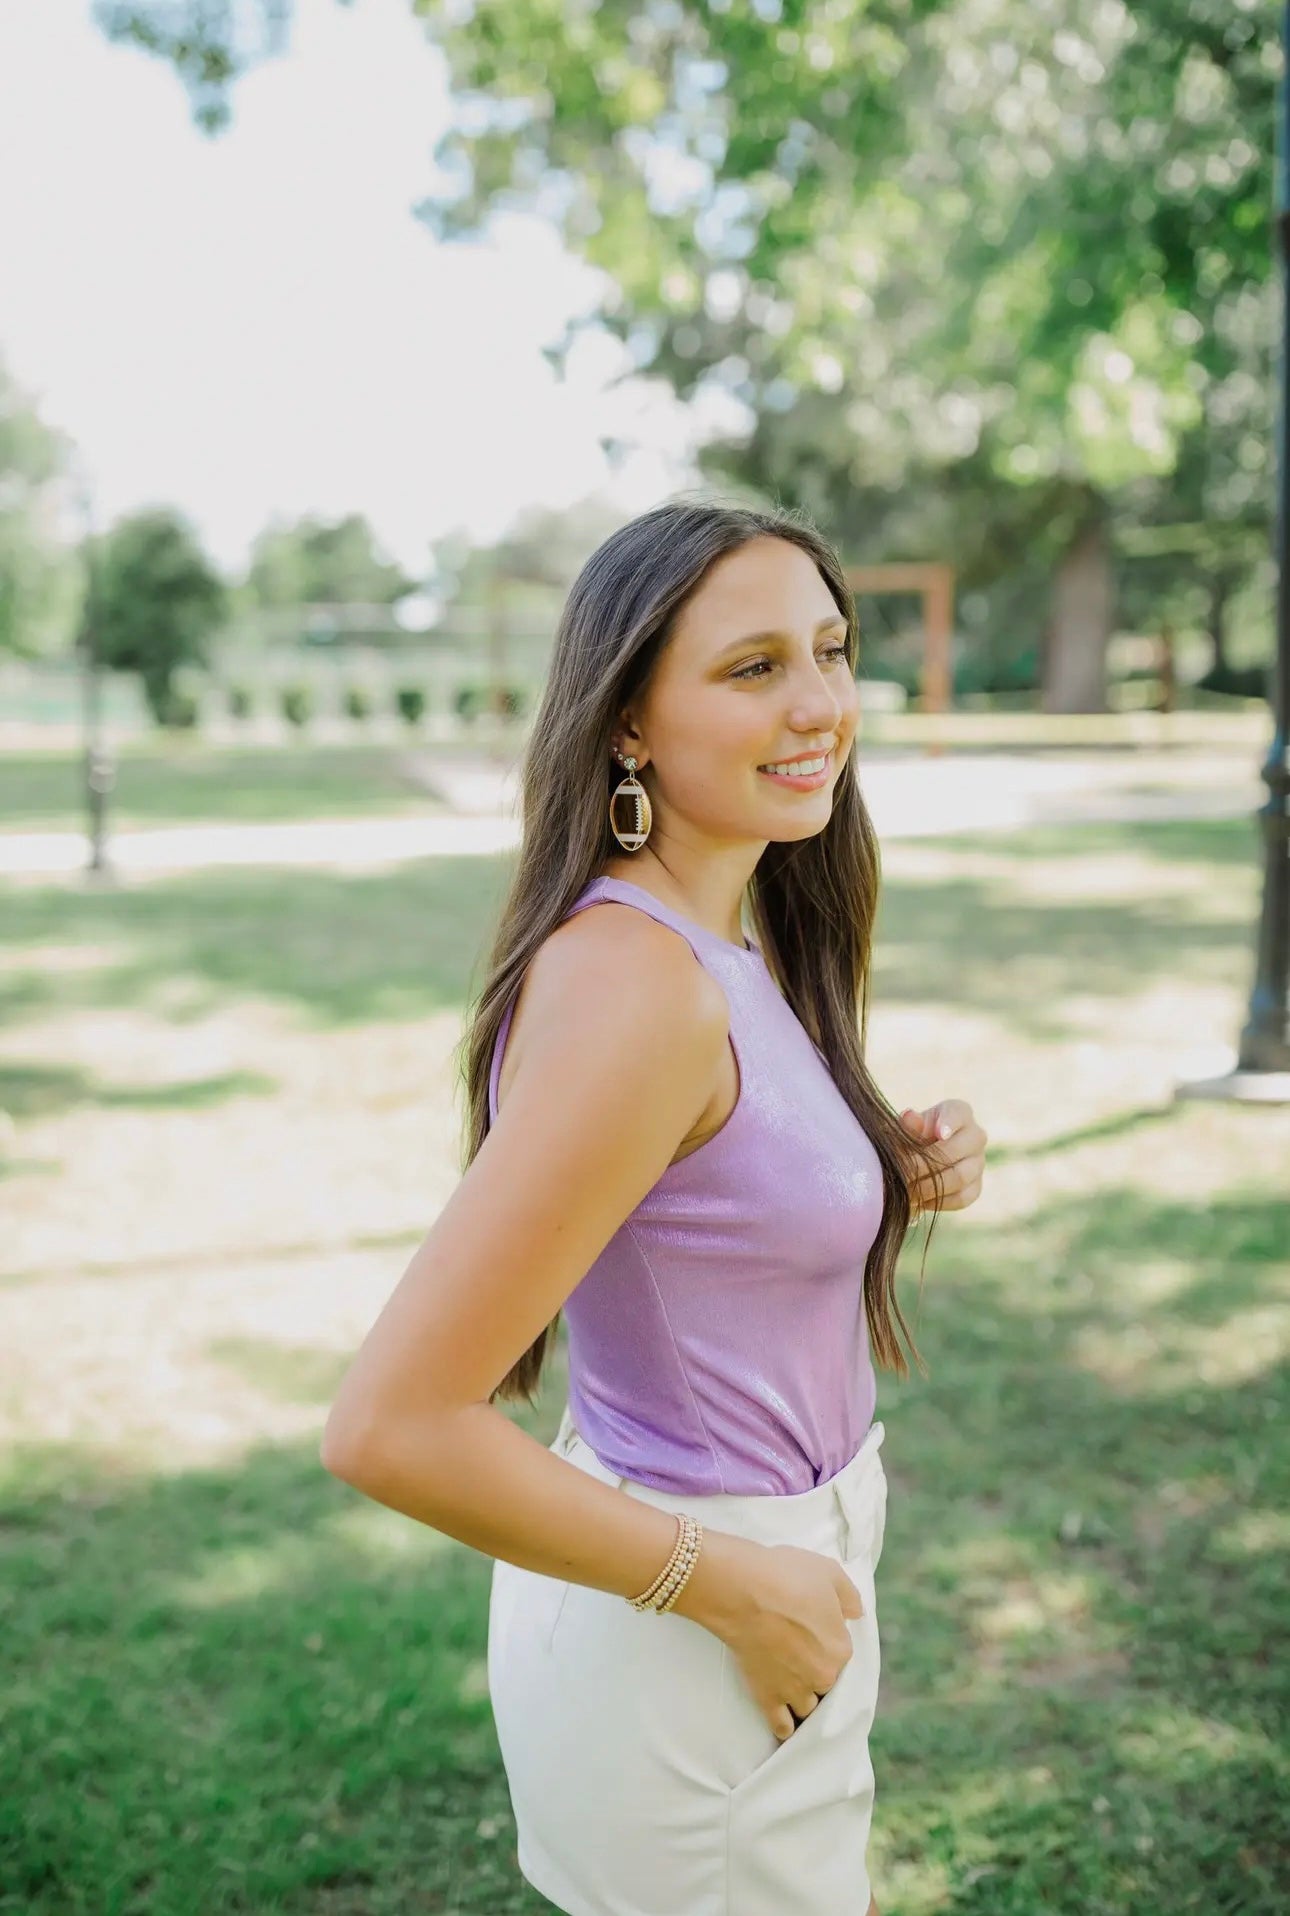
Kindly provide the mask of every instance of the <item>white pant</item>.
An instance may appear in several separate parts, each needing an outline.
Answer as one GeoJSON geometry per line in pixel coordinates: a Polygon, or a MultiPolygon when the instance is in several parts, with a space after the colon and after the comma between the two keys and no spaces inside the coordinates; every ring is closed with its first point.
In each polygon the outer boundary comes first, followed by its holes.
{"type": "Polygon", "coordinates": [[[489,1691],[517,1827],[519,1871],[567,1916],[866,1916],[870,1898],[866,1851],[875,1789],[868,1739],[878,1696],[880,1660],[874,1575],[884,1540],[887,1488],[880,1452],[885,1426],[876,1421],[855,1457],[830,1481],[797,1494],[694,1495],[657,1490],[610,1472],[574,1429],[567,1405],[552,1450],[594,1477],[668,1511],[688,1511],[706,1525],[765,1543],[790,1543],[826,1554],[844,1565],[860,1592],[864,1615],[847,1620],[855,1650],[834,1685],[786,1741],[777,1740],[724,1644],[691,1618],[638,1611],[616,1594],[550,1578],[495,1559],[491,1588],[488,1645],[489,1691]]]}

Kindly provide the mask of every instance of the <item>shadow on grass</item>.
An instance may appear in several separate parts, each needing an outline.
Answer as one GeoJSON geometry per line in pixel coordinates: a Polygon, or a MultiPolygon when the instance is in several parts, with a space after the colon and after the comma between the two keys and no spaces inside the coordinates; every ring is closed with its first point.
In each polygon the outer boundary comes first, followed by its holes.
{"type": "Polygon", "coordinates": [[[80,1067],[29,1063],[8,1059],[0,1060],[0,1108],[15,1118],[29,1120],[51,1116],[68,1109],[89,1106],[129,1109],[205,1109],[241,1095],[271,1095],[278,1087],[276,1081],[260,1073],[239,1070],[200,1079],[153,1085],[108,1085],[80,1067]]]}
{"type": "Polygon", "coordinates": [[[1035,1161],[1055,1156],[1087,1144],[1105,1143],[1139,1134],[1149,1138],[1153,1130],[1176,1120],[1178,1106],[1172,1102],[1114,1112],[1103,1118],[1062,1133],[1028,1143],[989,1145],[991,1165],[998,1166],[1020,1161],[1035,1161]]]}
{"type": "MultiPolygon", "coordinates": [[[[407,813],[437,814],[444,810],[406,770],[407,752],[378,745],[320,746],[301,739],[288,746],[205,747],[198,739],[131,749],[115,754],[116,777],[109,802],[109,825],[166,826],[189,822],[281,822],[331,816],[407,813]]],[[[10,752],[0,762],[0,821],[7,829],[76,830],[84,825],[84,771],[79,755],[10,752]]]]}
{"type": "MultiPolygon", "coordinates": [[[[483,953],[503,896],[510,857],[438,857],[363,876],[300,870],[214,870],[102,895],[65,887],[13,888],[5,897],[6,943],[34,948],[30,967],[11,966],[0,982],[0,1021],[12,1022],[59,1007],[134,1005],[178,1021],[247,994],[285,1003],[314,1026],[419,1016],[462,1004],[482,976],[483,953]],[[41,945],[113,941],[100,964],[80,971],[41,967],[41,945]],[[177,976],[193,986],[182,1012],[167,1001],[177,976]]],[[[1224,906],[1223,871],[1240,832],[1230,824],[1105,828],[1009,835],[1007,849],[1038,857],[1104,848],[1214,863],[1215,911],[1202,915],[1164,900],[1029,901],[998,880],[951,877],[926,883],[891,877],[885,885],[875,963],[875,996],[880,1000],[959,1006],[997,1016],[1036,1041],[1071,1033],[1061,1005],[1069,995],[1126,996],[1162,978],[1242,984],[1250,960],[1224,906]]]]}
{"type": "Polygon", "coordinates": [[[250,1338],[223,1338],[207,1344],[202,1354],[228,1367],[267,1396],[289,1404],[315,1404],[325,1407],[334,1398],[350,1359],[329,1349],[268,1343],[250,1338]]]}
{"type": "MultiPolygon", "coordinates": [[[[1287,1206],[1238,1192],[1192,1207],[1112,1189],[1094,1205],[1062,1198],[1020,1227],[969,1232],[933,1246],[920,1343],[932,1375],[904,1389],[882,1380],[892,1501],[879,1584],[885,1663],[873,1748],[878,1777],[873,1870],[885,1916],[1160,1916],[1164,1910],[1283,1916],[1290,1890],[1282,1811],[1290,1765],[1290,1648],[1284,1592],[1287,1525],[1287,1206]],[[1197,1337],[1224,1360],[1211,1375],[1195,1357],[1197,1337]],[[1186,1378],[1169,1381],[1174,1350],[1189,1352],[1186,1378]],[[1251,1344],[1241,1325],[1262,1312],[1263,1338],[1251,1344]]],[[[0,1508],[8,1672],[0,1790],[13,1860],[0,1905],[33,1916],[224,1916],[524,1912],[549,1908],[522,1883],[486,1688],[488,1559],[365,1501],[325,1475],[313,1444],[257,1450],[236,1466],[117,1481],[83,1453],[33,1447],[15,1456],[0,1508]]],[[[237,1339],[212,1350],[275,1398],[322,1404],[335,1386],[335,1354],[237,1339]]],[[[517,1420],[548,1442],[564,1398],[563,1344],[539,1405],[517,1420]]]]}
{"type": "MultiPolygon", "coordinates": [[[[1010,833],[992,849],[1018,861],[1018,875],[1024,883],[1025,862],[1133,854],[1164,860],[1175,859],[1213,870],[1210,911],[1169,897],[1027,898],[1010,880],[948,875],[927,882],[893,875],[883,885],[874,956],[874,1001],[942,1006],[991,1015],[1005,1021],[1010,1031],[1037,1043],[1088,1036],[1088,1027],[1063,1013],[1067,999],[1134,997],[1161,981],[1248,988],[1253,924],[1246,939],[1233,921],[1228,872],[1238,863],[1254,865],[1253,853],[1236,858],[1239,823],[1117,826],[1010,833]]],[[[982,840],[965,837],[920,842],[946,850],[979,848],[982,840]]]]}
{"type": "Polygon", "coordinates": [[[0,1021],[12,1023],[59,1007],[133,1006],[182,1023],[207,1008],[250,996],[286,1002],[300,1018],[316,1026],[421,1016],[461,1002],[501,899],[506,866],[500,857],[441,857],[359,876],[303,870],[217,869],[109,893],[18,886],[5,895],[5,941],[11,949],[114,939],[113,951],[95,968],[72,972],[42,968],[37,948],[27,970],[12,965],[0,982],[0,1021]],[[195,987],[181,1013],[165,1002],[177,976],[195,987]]]}

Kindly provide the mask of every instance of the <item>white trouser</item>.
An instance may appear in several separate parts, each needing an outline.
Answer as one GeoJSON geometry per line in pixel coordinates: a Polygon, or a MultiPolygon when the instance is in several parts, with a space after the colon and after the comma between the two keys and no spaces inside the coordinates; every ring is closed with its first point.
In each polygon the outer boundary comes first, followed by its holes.
{"type": "Polygon", "coordinates": [[[865,1916],[871,1898],[865,1857],[875,1790],[868,1740],[878,1695],[880,1657],[874,1577],[885,1530],[887,1486],[880,1455],[885,1426],[876,1421],[855,1456],[832,1480],[797,1494],[695,1495],[658,1490],[609,1471],[577,1433],[567,1408],[551,1449],[594,1477],[659,1508],[692,1513],[705,1525],[765,1543],[789,1543],[826,1554],[844,1566],[861,1593],[863,1616],[847,1620],[855,1650],[833,1686],[786,1741],[776,1738],[723,1642],[688,1617],[634,1611],[627,1599],[589,1586],[556,1580],[494,1560],[488,1641],[488,1687],[518,1831],[518,1865],[524,1877],[569,1916],[865,1916]]]}

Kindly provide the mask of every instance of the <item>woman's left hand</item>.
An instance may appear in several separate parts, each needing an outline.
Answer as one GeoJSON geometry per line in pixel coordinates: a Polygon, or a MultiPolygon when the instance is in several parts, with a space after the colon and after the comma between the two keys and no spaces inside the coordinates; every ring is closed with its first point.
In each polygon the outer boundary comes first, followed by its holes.
{"type": "Polygon", "coordinates": [[[987,1134],[975,1118],[969,1103],[951,1097],[924,1111],[908,1109],[901,1113],[901,1125],[912,1138],[936,1148],[937,1162],[943,1167],[944,1199],[937,1208],[935,1188],[930,1176],[919,1177],[910,1194],[915,1216],[926,1209],[963,1210],[976,1201],[982,1190],[987,1134]]]}

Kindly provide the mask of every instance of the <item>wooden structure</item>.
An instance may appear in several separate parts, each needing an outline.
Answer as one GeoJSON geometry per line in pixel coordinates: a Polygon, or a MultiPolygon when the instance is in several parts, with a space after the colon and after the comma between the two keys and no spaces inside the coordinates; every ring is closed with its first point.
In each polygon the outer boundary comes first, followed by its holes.
{"type": "MultiPolygon", "coordinates": [[[[911,562],[853,566],[844,572],[852,592],[918,592],[923,602],[924,648],[920,684],[923,711],[942,714],[950,709],[952,688],[951,651],[954,573],[951,565],[935,562],[911,562]]],[[[928,750],[938,752],[940,746],[932,743],[928,750]]]]}

